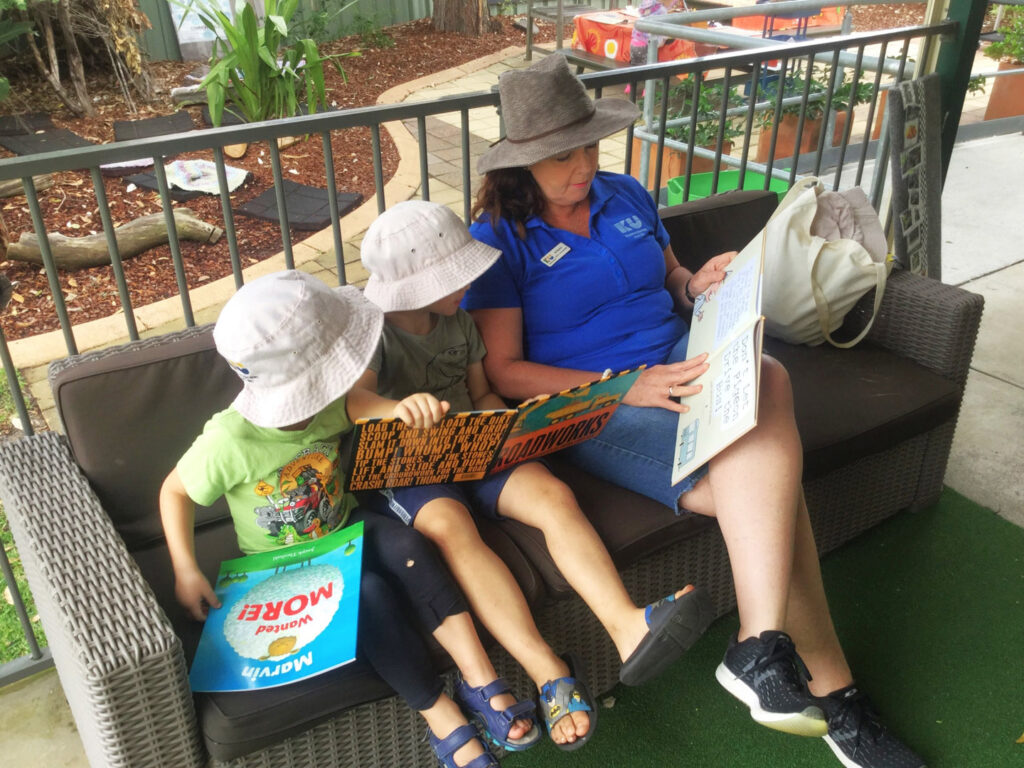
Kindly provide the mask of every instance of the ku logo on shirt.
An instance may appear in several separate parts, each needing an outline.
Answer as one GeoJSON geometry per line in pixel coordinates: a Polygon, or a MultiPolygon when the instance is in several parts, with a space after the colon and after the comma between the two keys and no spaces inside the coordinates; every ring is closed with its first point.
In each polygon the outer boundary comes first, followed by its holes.
{"type": "Polygon", "coordinates": [[[634,215],[621,220],[615,223],[615,228],[624,236],[630,239],[635,239],[645,236],[646,230],[643,222],[639,217],[634,215]]]}

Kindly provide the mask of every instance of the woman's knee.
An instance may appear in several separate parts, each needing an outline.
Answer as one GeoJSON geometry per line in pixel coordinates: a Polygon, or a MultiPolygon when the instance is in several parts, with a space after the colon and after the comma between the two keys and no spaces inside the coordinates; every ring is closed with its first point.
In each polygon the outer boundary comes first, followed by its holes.
{"type": "Polygon", "coordinates": [[[787,370],[779,361],[767,355],[762,355],[762,361],[761,378],[762,396],[770,397],[774,400],[782,399],[791,403],[793,398],[791,380],[787,370]]]}

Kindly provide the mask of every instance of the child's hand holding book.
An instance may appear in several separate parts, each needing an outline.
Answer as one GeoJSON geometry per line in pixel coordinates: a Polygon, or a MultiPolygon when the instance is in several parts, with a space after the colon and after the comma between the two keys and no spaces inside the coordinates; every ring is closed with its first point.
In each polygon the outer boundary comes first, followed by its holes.
{"type": "Polygon", "coordinates": [[[440,401],[434,395],[427,393],[415,393],[398,402],[394,409],[394,416],[399,419],[408,426],[416,428],[428,428],[435,425],[443,418],[450,408],[450,403],[446,401],[440,401]]]}

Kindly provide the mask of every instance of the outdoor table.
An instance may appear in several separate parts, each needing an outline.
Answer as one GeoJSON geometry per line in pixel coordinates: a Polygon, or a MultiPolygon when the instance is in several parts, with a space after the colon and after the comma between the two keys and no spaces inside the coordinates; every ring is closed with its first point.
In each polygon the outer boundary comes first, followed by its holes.
{"type": "MultiPolygon", "coordinates": [[[[794,30],[802,24],[808,27],[820,27],[839,26],[841,22],[840,6],[822,8],[819,13],[809,16],[804,19],[798,18],[775,17],[773,27],[774,33],[785,32],[794,30]]],[[[769,17],[762,15],[735,17],[730,22],[733,27],[761,31],[766,29],[769,17]]],[[[754,0],[701,0],[704,7],[715,8],[744,8],[766,3],[758,3],[754,0]]]]}
{"type": "MultiPolygon", "coordinates": [[[[635,11],[613,10],[577,15],[574,19],[572,47],[581,50],[626,64],[630,63],[630,43],[634,24],[640,18],[635,11]]],[[[693,41],[677,39],[667,39],[665,44],[659,47],[658,60],[663,62],[683,58],[690,58],[700,55],[693,41]]],[[[698,26],[706,26],[705,22],[698,26]]]]}

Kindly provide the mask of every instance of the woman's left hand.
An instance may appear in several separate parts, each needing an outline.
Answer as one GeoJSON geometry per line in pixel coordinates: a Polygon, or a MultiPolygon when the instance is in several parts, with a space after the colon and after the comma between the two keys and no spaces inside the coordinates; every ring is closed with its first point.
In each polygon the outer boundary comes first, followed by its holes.
{"type": "Polygon", "coordinates": [[[726,268],[739,252],[729,251],[713,257],[706,262],[690,279],[688,285],[690,295],[695,296],[705,292],[710,288],[725,279],[727,273],[726,268]]]}

